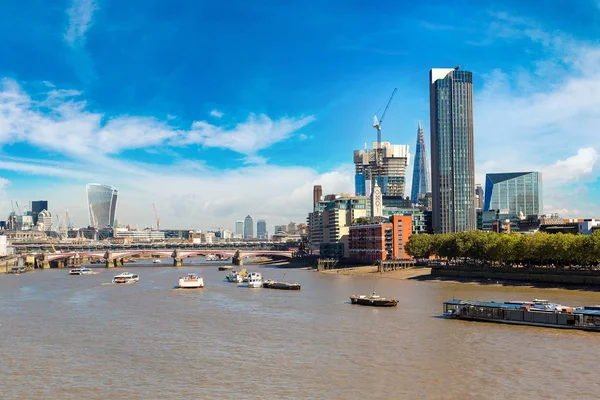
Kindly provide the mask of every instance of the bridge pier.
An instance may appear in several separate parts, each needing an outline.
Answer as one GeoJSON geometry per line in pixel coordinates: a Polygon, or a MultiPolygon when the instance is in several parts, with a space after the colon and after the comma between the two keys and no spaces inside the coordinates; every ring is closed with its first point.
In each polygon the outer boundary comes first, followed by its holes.
{"type": "Polygon", "coordinates": [[[232,257],[232,265],[239,266],[243,266],[243,259],[240,257],[232,257]]]}
{"type": "Polygon", "coordinates": [[[174,258],[173,261],[173,266],[175,267],[179,267],[183,266],[183,260],[180,258],[174,258]]]}

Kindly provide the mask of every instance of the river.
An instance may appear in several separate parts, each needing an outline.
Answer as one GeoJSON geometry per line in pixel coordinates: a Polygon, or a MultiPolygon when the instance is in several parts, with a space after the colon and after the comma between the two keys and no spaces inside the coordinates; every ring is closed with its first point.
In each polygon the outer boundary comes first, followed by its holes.
{"type": "Polygon", "coordinates": [[[544,298],[569,305],[600,304],[600,293],[571,290],[399,280],[367,276],[337,276],[310,271],[247,266],[249,271],[260,271],[264,277],[302,283],[302,291],[251,289],[223,281],[226,273],[211,267],[187,265],[181,268],[139,265],[116,269],[97,268],[98,275],[68,276],[66,270],[40,270],[18,275],[0,275],[0,399],[589,399],[600,398],[600,385],[596,376],[600,352],[600,333],[439,319],[443,300],[454,298],[477,300],[526,300],[544,298]],[[368,293],[375,289],[379,294],[400,299],[398,308],[382,309],[349,305],[349,294],[368,293]],[[196,271],[205,278],[205,290],[173,290],[179,276],[196,271]],[[113,275],[128,269],[140,275],[140,282],[132,285],[109,285],[113,275]]]}

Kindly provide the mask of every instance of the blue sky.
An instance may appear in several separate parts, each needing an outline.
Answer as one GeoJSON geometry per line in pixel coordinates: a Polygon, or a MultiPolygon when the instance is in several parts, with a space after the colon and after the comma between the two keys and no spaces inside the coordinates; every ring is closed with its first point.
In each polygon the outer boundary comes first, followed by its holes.
{"type": "Polygon", "coordinates": [[[383,108],[394,87],[399,88],[383,126],[383,138],[397,144],[408,144],[413,152],[418,121],[423,120],[429,142],[428,69],[460,65],[475,74],[475,132],[477,181],[483,183],[485,173],[529,169],[544,172],[545,212],[558,212],[567,217],[599,217],[600,203],[597,197],[600,108],[600,7],[599,1],[546,1],[541,8],[537,2],[505,1],[487,5],[480,1],[380,2],[375,5],[360,1],[328,2],[244,2],[75,0],[48,2],[35,1],[5,2],[0,5],[0,80],[0,174],[1,179],[0,216],[10,212],[10,200],[48,199],[55,215],[68,211],[76,225],[87,225],[85,182],[109,183],[120,189],[118,220],[142,227],[153,224],[152,202],[158,206],[162,227],[210,229],[219,226],[230,228],[247,214],[268,220],[268,225],[304,220],[311,205],[311,185],[322,184],[325,192],[353,192],[352,151],[375,139],[371,116],[383,108]]]}

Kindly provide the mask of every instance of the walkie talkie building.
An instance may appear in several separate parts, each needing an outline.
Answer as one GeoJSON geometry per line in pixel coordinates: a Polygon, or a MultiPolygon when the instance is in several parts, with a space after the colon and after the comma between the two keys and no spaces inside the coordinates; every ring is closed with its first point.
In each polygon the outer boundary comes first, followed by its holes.
{"type": "Polygon", "coordinates": [[[93,183],[86,185],[87,193],[90,226],[101,229],[114,226],[116,206],[117,202],[118,190],[111,186],[93,183]]]}

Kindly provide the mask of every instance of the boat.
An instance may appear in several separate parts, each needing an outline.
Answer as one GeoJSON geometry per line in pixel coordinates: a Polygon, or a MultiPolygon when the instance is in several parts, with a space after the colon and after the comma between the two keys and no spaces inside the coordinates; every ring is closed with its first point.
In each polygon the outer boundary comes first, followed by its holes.
{"type": "Polygon", "coordinates": [[[187,275],[187,276],[179,278],[178,285],[179,288],[204,288],[204,284],[203,277],[198,277],[195,273],[191,273],[187,275]]]}
{"type": "Polygon", "coordinates": [[[157,258],[158,259],[154,259],[153,262],[154,264],[161,263],[161,260],[157,258]]]}
{"type": "Polygon", "coordinates": [[[218,256],[214,254],[208,254],[206,255],[205,256],[205,261],[216,261],[218,260],[218,256]]]}
{"type": "Polygon", "coordinates": [[[218,269],[220,271],[233,270],[233,266],[229,265],[225,265],[223,266],[219,266],[218,269]]]}
{"type": "Polygon", "coordinates": [[[248,287],[251,288],[261,288],[263,283],[262,276],[260,273],[256,272],[251,272],[248,276],[247,283],[248,281],[248,287]]]}
{"type": "Polygon", "coordinates": [[[297,283],[278,282],[278,281],[271,280],[267,280],[263,282],[263,287],[266,288],[285,290],[299,290],[301,289],[301,285],[297,283]]]}
{"type": "Polygon", "coordinates": [[[135,274],[132,274],[128,272],[124,272],[118,275],[117,275],[113,278],[112,283],[125,283],[125,284],[138,282],[139,280],[139,275],[135,274]]]}
{"type": "Polygon", "coordinates": [[[18,274],[27,272],[27,267],[23,266],[14,266],[7,272],[9,273],[18,274]]]}
{"type": "Polygon", "coordinates": [[[398,305],[398,300],[394,298],[389,298],[381,297],[374,292],[370,296],[363,295],[359,295],[353,294],[355,295],[350,296],[351,302],[353,304],[368,306],[381,307],[394,307],[398,305]]]}
{"type": "Polygon", "coordinates": [[[226,279],[230,282],[241,283],[243,282],[243,278],[242,275],[234,270],[232,270],[226,275],[226,279]]]}
{"type": "Polygon", "coordinates": [[[69,275],[86,275],[93,274],[94,272],[92,269],[83,267],[81,268],[76,268],[72,269],[69,271],[69,275]]]}
{"type": "Polygon", "coordinates": [[[453,299],[443,303],[443,314],[445,318],[522,325],[569,329],[576,329],[594,331],[600,331],[600,306],[587,306],[573,307],[552,303],[547,300],[536,299],[532,301],[516,301],[494,302],[459,300],[453,299]]]}

